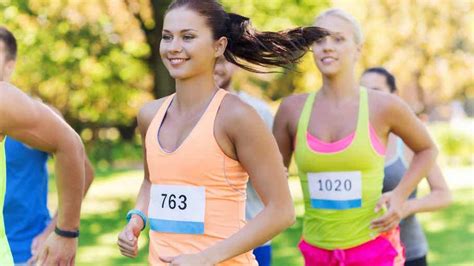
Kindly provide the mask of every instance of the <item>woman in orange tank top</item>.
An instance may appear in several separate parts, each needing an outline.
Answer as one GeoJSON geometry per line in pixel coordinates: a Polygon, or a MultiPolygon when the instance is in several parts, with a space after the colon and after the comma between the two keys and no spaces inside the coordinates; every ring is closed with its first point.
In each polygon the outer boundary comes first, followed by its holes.
{"type": "Polygon", "coordinates": [[[169,6],[165,16],[160,51],[161,58],[171,75],[176,81],[176,94],[145,104],[138,116],[138,123],[144,145],[145,163],[145,176],[137,200],[136,206],[127,216],[129,222],[119,236],[118,244],[122,254],[129,257],[137,256],[137,240],[148,219],[150,226],[150,240],[149,263],[153,265],[167,264],[178,265],[256,265],[255,259],[249,251],[267,241],[294,222],[294,210],[285,175],[285,171],[275,141],[256,111],[235,96],[227,93],[215,85],[213,75],[214,66],[217,58],[223,55],[229,61],[245,69],[258,71],[242,61],[266,67],[283,66],[297,62],[313,42],[326,35],[325,31],[316,27],[299,28],[279,33],[259,32],[252,28],[248,18],[226,13],[218,2],[213,0],[176,0],[169,6]],[[246,184],[249,178],[266,207],[255,219],[245,223],[245,196],[246,184]]]}

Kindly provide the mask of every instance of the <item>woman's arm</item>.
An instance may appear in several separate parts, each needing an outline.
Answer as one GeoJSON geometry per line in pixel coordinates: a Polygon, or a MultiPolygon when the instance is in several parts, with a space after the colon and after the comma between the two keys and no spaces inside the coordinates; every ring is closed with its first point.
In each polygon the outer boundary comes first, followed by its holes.
{"type": "Polygon", "coordinates": [[[397,187],[390,194],[385,194],[377,204],[375,211],[377,212],[381,209],[383,205],[388,205],[388,212],[378,219],[372,221],[372,227],[377,228],[381,231],[387,231],[397,226],[403,215],[403,208],[406,200],[411,192],[414,190],[421,179],[428,174],[434,163],[438,152],[426,128],[410,109],[407,104],[397,97],[390,95],[384,95],[380,99],[385,107],[381,114],[384,117],[390,131],[401,138],[406,145],[415,153],[410,165],[397,187]]]}
{"type": "MultiPolygon", "coordinates": [[[[159,100],[146,105],[141,109],[137,118],[138,126],[140,133],[143,146],[144,170],[144,177],[136,201],[135,208],[147,215],[150,197],[150,192],[151,184],[149,176],[149,172],[147,163],[146,146],[146,133],[151,122],[156,112],[161,105],[162,100],[159,100]]],[[[133,214],[130,219],[130,220],[123,230],[119,235],[117,243],[122,254],[122,255],[133,258],[138,255],[138,239],[144,224],[143,220],[139,215],[133,214]]]]}
{"type": "Polygon", "coordinates": [[[288,169],[294,149],[293,145],[294,139],[290,131],[290,127],[289,122],[292,110],[292,106],[291,101],[286,98],[281,103],[276,114],[273,126],[273,134],[276,141],[278,145],[279,150],[283,158],[284,166],[288,169]]]}
{"type": "Polygon", "coordinates": [[[430,193],[423,197],[419,198],[409,199],[405,204],[402,219],[410,215],[421,212],[428,212],[438,210],[449,206],[452,201],[452,197],[439,165],[435,163],[434,167],[431,170],[428,175],[427,179],[430,189],[430,193]]]}
{"type": "Polygon", "coordinates": [[[421,179],[426,176],[435,162],[438,151],[426,128],[411,110],[408,105],[396,96],[388,95],[391,99],[389,106],[385,112],[388,112],[386,116],[389,123],[390,131],[401,138],[403,141],[414,153],[412,160],[404,176],[399,184],[395,189],[394,192],[400,194],[403,198],[407,198],[416,187],[421,179]]]}

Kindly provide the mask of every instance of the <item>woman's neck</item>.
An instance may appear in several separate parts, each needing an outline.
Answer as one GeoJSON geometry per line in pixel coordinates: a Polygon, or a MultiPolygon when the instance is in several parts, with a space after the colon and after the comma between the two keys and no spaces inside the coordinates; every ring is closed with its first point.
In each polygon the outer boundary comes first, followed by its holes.
{"type": "Polygon", "coordinates": [[[336,75],[330,76],[323,76],[323,83],[321,91],[325,97],[327,97],[337,102],[344,101],[346,99],[351,98],[358,93],[359,86],[356,80],[353,72],[348,73],[340,73],[336,75]]]}
{"type": "Polygon", "coordinates": [[[176,80],[176,96],[174,102],[176,109],[180,112],[188,113],[189,112],[193,112],[202,108],[203,105],[207,105],[210,99],[218,89],[216,85],[212,75],[200,75],[188,79],[176,80]]]}

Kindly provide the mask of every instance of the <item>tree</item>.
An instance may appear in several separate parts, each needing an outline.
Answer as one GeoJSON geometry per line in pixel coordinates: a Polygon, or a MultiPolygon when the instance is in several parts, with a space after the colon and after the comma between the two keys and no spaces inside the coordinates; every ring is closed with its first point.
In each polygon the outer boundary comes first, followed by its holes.
{"type": "Polygon", "coordinates": [[[124,0],[129,10],[139,23],[141,29],[145,37],[147,45],[150,47],[150,53],[146,60],[154,79],[154,83],[152,91],[155,98],[160,98],[171,94],[174,90],[174,81],[170,76],[161,59],[159,53],[159,46],[161,38],[161,34],[165,12],[168,6],[171,2],[171,0],[152,0],[148,1],[128,0],[124,0]]]}
{"type": "Polygon", "coordinates": [[[474,2],[462,0],[443,1],[439,0],[407,0],[395,1],[365,0],[363,1],[334,1],[334,5],[339,6],[346,10],[350,10],[360,21],[366,36],[361,64],[363,69],[374,66],[384,66],[394,73],[396,77],[403,96],[413,103],[417,102],[426,105],[431,106],[457,98],[474,97],[474,73],[471,67],[474,63],[474,44],[473,40],[474,32],[474,19],[472,15],[474,11],[474,2]]]}
{"type": "Polygon", "coordinates": [[[86,128],[112,127],[116,126],[133,125],[136,110],[150,97],[147,91],[152,81],[141,58],[146,54],[146,49],[137,41],[124,41],[114,32],[111,18],[103,11],[107,8],[102,2],[72,3],[61,1],[52,2],[4,1],[0,4],[0,21],[16,35],[19,45],[18,65],[13,82],[21,88],[40,98],[59,109],[71,125],[79,132],[86,128]]]}
{"type": "MultiPolygon", "coordinates": [[[[160,60],[159,45],[164,14],[171,0],[99,0],[95,1],[75,0],[39,1],[17,0],[1,0],[0,5],[0,23],[11,29],[18,39],[20,45],[17,71],[14,77],[14,83],[58,108],[72,125],[80,132],[85,128],[117,127],[123,137],[130,138],[134,135],[135,118],[139,108],[147,101],[169,95],[174,89],[174,82],[160,60]]],[[[474,95],[474,76],[471,67],[474,63],[474,29],[473,2],[461,0],[444,1],[438,0],[370,0],[350,1],[278,0],[269,1],[249,0],[222,0],[225,10],[250,17],[255,27],[260,30],[280,30],[303,25],[310,25],[321,9],[331,6],[339,6],[349,11],[359,19],[367,36],[359,71],[370,66],[383,65],[396,74],[400,88],[405,96],[413,92],[415,99],[431,104],[474,95]]],[[[237,73],[234,79],[236,88],[254,92],[275,100],[292,93],[317,89],[322,82],[309,52],[294,71],[276,69],[280,73],[260,75],[243,72],[237,73]]]]}
{"type": "MultiPolygon", "coordinates": [[[[443,1],[439,0],[362,0],[355,1],[334,0],[329,3],[314,1],[260,1],[252,5],[247,1],[228,0],[223,1],[229,8],[252,18],[255,25],[267,29],[275,30],[292,26],[310,24],[322,8],[339,7],[354,15],[360,22],[366,38],[357,74],[361,74],[366,67],[384,66],[394,73],[403,96],[412,103],[424,104],[429,107],[458,98],[474,97],[474,73],[471,66],[474,65],[474,15],[474,2],[462,0],[443,1]]],[[[314,65],[311,54],[308,54],[297,67],[297,72],[284,70],[281,74],[265,75],[258,75],[238,73],[236,77],[236,87],[247,90],[259,91],[270,99],[275,100],[295,92],[311,91],[320,87],[321,83],[320,75],[314,65]]]]}

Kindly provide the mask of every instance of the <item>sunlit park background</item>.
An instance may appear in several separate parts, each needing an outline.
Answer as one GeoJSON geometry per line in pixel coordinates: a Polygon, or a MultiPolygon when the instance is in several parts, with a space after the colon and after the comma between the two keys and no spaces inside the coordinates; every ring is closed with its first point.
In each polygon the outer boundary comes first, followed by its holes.
{"type": "MultiPolygon", "coordinates": [[[[151,99],[167,95],[173,91],[173,83],[159,59],[158,51],[163,13],[170,0],[0,0],[0,24],[9,28],[17,37],[19,44],[19,55],[13,83],[30,94],[56,107],[81,136],[96,170],[96,178],[83,204],[80,243],[77,259],[79,265],[146,264],[147,237],[145,232],[140,241],[140,257],[134,260],[121,257],[115,244],[118,233],[125,226],[125,213],[134,206],[134,200],[143,176],[141,146],[136,129],[136,115],[141,105],[151,99]]],[[[384,66],[395,74],[402,96],[414,107],[424,107],[430,115],[429,128],[441,152],[439,160],[454,196],[454,204],[445,210],[418,215],[424,226],[430,246],[428,258],[431,265],[474,265],[474,259],[474,67],[474,1],[469,0],[239,0],[222,0],[226,9],[250,17],[256,27],[265,30],[278,30],[299,25],[310,25],[321,10],[331,7],[340,7],[350,12],[361,22],[366,38],[363,55],[358,68],[358,75],[367,67],[384,66]]],[[[236,73],[234,87],[264,99],[276,110],[281,98],[292,93],[317,90],[322,82],[309,54],[294,71],[282,70],[275,74],[257,75],[242,72],[236,73]]],[[[274,265],[302,265],[302,258],[296,246],[300,238],[303,211],[301,191],[294,166],[291,166],[289,182],[297,209],[298,219],[295,225],[274,239],[274,265]]],[[[50,184],[50,205],[54,208],[56,201],[53,173],[50,184]]],[[[420,186],[419,195],[426,194],[429,188],[424,180],[420,186]]]]}

